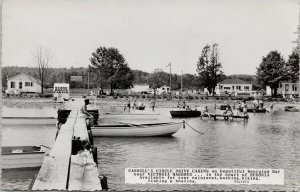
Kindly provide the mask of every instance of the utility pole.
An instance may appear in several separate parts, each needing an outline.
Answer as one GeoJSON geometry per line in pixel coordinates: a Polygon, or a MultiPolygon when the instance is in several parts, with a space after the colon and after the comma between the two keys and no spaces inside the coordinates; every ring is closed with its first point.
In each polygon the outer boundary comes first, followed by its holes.
{"type": "Polygon", "coordinates": [[[165,67],[170,67],[170,95],[171,93],[171,62],[165,67]]]}
{"type": "Polygon", "coordinates": [[[182,83],[183,85],[182,81],[183,71],[181,69],[181,95],[182,93],[182,83]]]}
{"type": "MultiPolygon", "coordinates": [[[[218,45],[219,44],[215,43],[211,46],[213,46],[213,51],[212,56],[213,54],[213,60],[212,64],[213,68],[213,84],[217,83],[216,82],[216,75],[215,68],[215,64],[218,64],[216,63],[217,59],[217,51],[215,51],[215,50],[218,45]]],[[[214,94],[215,88],[213,88],[212,93],[214,97],[214,94]]]]}
{"type": "MultiPolygon", "coordinates": [[[[297,43],[296,50],[294,51],[298,52],[298,56],[299,70],[299,74],[298,87],[299,97],[298,95],[299,101],[300,104],[300,8],[299,9],[299,23],[297,29],[298,30],[294,33],[298,34],[298,37],[296,41],[293,41],[293,43],[297,43]]],[[[299,2],[299,7],[300,7],[300,3],[299,2]]]]}
{"type": "Polygon", "coordinates": [[[88,76],[87,89],[87,97],[89,93],[89,72],[90,66],[88,64],[88,76]]]}

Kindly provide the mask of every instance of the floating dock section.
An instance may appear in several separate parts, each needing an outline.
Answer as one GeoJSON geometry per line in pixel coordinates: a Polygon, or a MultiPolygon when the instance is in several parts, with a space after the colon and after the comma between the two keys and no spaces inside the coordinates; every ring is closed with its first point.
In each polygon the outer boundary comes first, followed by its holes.
{"type": "Polygon", "coordinates": [[[210,117],[214,119],[215,120],[217,120],[217,118],[221,118],[225,120],[226,121],[230,120],[231,119],[241,119],[248,120],[249,118],[249,116],[235,115],[229,115],[217,114],[205,113],[207,114],[203,114],[201,117],[201,118],[204,117],[210,117]]]}
{"type": "Polygon", "coordinates": [[[45,156],[43,163],[31,189],[34,190],[47,190],[90,191],[96,191],[106,189],[106,186],[102,187],[101,183],[104,183],[100,179],[98,171],[97,156],[97,148],[92,147],[93,140],[89,125],[94,119],[89,119],[82,109],[85,101],[84,99],[75,99],[75,100],[67,102],[65,108],[60,110],[58,113],[58,119],[60,128],[55,142],[48,156],[45,156]],[[87,148],[90,146],[89,150],[81,147],[84,140],[87,148]]]}

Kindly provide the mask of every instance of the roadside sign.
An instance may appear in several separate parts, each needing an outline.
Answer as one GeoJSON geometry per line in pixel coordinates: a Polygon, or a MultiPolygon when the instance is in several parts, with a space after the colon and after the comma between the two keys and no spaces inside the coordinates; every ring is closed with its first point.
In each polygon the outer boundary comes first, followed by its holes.
{"type": "Polygon", "coordinates": [[[82,82],[82,76],[70,76],[70,81],[81,82],[82,82]]]}
{"type": "Polygon", "coordinates": [[[64,99],[69,99],[69,84],[65,83],[56,83],[54,84],[53,93],[53,97],[59,102],[64,101],[64,99]]]}

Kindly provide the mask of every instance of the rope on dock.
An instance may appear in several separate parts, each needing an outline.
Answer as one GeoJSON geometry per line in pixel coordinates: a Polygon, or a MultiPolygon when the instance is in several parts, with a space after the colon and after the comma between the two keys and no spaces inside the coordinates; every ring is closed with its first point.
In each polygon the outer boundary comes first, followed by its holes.
{"type": "Polygon", "coordinates": [[[183,121],[185,125],[186,124],[187,125],[193,130],[200,134],[204,134],[204,133],[199,131],[195,129],[185,121],[183,121]]]}

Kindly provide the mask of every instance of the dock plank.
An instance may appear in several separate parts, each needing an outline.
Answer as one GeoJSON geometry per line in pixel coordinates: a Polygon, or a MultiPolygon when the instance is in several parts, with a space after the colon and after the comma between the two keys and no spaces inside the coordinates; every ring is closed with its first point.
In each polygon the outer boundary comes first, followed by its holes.
{"type": "Polygon", "coordinates": [[[87,150],[76,155],[71,155],[72,145],[72,140],[73,136],[83,139],[89,139],[86,123],[86,115],[82,113],[81,109],[84,104],[84,99],[76,99],[76,100],[66,103],[65,109],[71,110],[66,122],[66,123],[61,126],[59,133],[53,146],[48,156],[46,156],[32,188],[32,190],[48,190],[91,191],[102,190],[101,184],[98,176],[99,176],[97,165],[94,161],[92,153],[87,150]]]}
{"type": "Polygon", "coordinates": [[[98,176],[99,176],[98,169],[96,165],[96,163],[94,163],[93,158],[91,154],[90,154],[86,156],[76,155],[72,155],[71,158],[70,176],[69,181],[69,186],[68,190],[70,191],[74,190],[87,191],[91,191],[102,190],[101,184],[99,179],[98,176]]]}
{"type": "MultiPolygon", "coordinates": [[[[101,184],[98,175],[99,177],[98,169],[96,164],[93,159],[92,153],[87,151],[85,151],[83,156],[82,154],[72,155],[71,158],[70,171],[69,186],[68,190],[71,191],[73,190],[90,191],[102,190],[101,184]]],[[[80,140],[85,139],[89,140],[86,123],[85,119],[86,117],[87,116],[79,111],[75,126],[74,127],[74,135],[75,137],[79,137],[82,139],[80,140]]]]}
{"type": "Polygon", "coordinates": [[[73,111],[69,114],[74,117],[68,118],[66,123],[61,126],[59,133],[53,146],[48,156],[46,156],[36,179],[32,188],[32,190],[66,190],[67,188],[68,177],[71,152],[72,144],[73,128],[75,124],[76,120],[77,111],[73,111]]]}
{"type": "Polygon", "coordinates": [[[67,188],[68,171],[64,171],[68,169],[69,165],[69,158],[58,158],[47,156],[44,159],[42,166],[36,179],[32,188],[32,190],[66,190],[67,188]]]}
{"type": "Polygon", "coordinates": [[[76,123],[74,127],[74,136],[76,137],[80,137],[81,141],[83,139],[88,139],[88,137],[89,139],[86,125],[86,121],[85,116],[82,116],[77,118],[76,123]]]}

